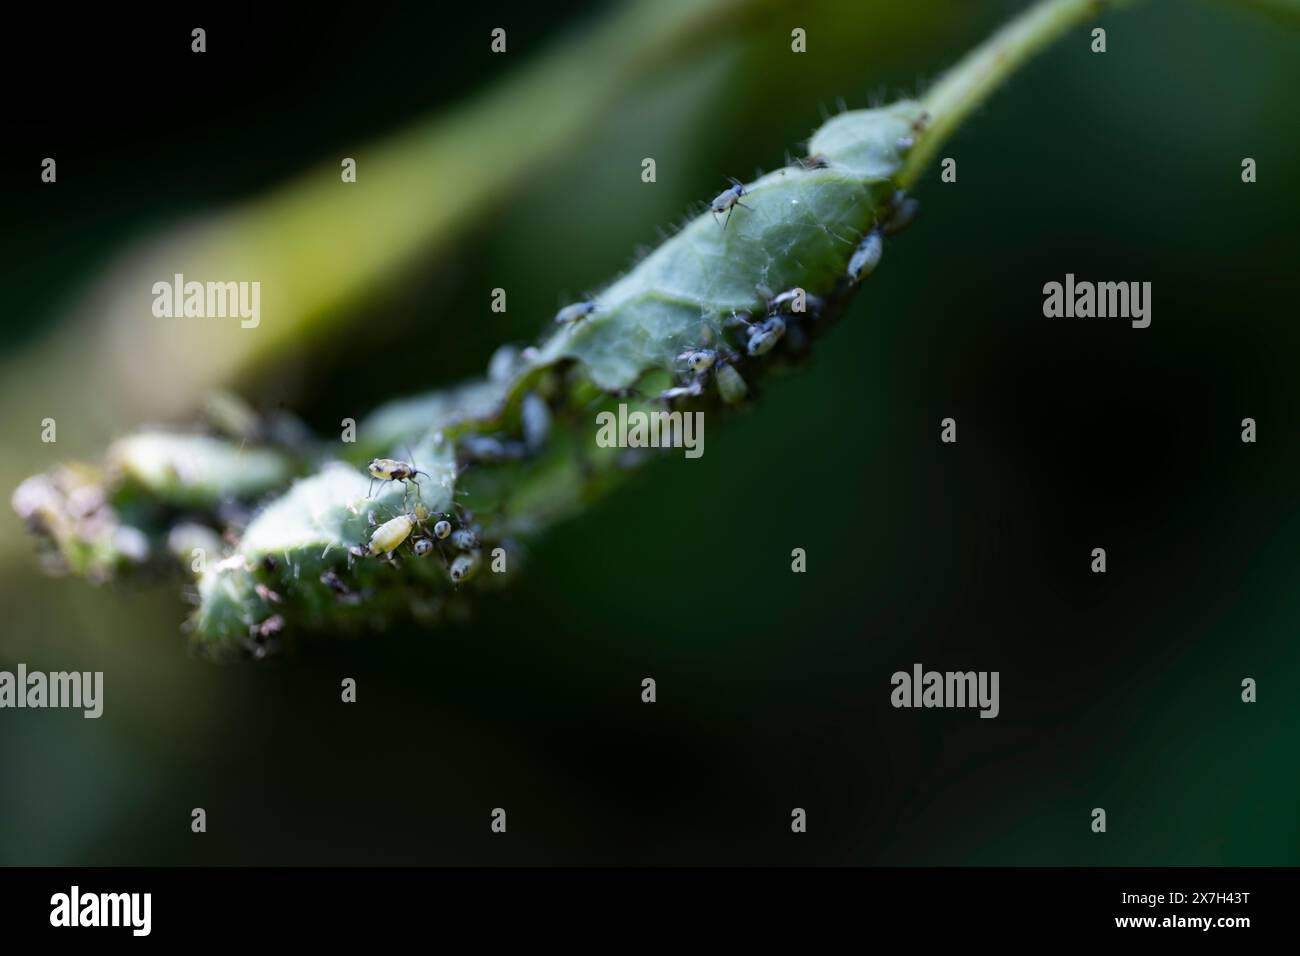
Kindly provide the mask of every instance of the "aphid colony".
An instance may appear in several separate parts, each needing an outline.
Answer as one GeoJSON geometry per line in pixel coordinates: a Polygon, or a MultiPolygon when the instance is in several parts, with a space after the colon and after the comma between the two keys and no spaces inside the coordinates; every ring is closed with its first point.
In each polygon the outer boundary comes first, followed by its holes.
{"type": "MultiPolygon", "coordinates": [[[[660,393],[663,400],[700,396],[707,381],[715,382],[722,400],[730,405],[743,401],[749,389],[735,365],[767,356],[784,340],[793,340],[797,349],[806,336],[806,324],[824,315],[829,301],[855,288],[877,269],[884,251],[884,238],[904,228],[917,214],[917,202],[898,192],[891,198],[882,215],[854,245],[839,285],[824,298],[797,287],[777,292],[758,286],[763,306],[760,314],[733,314],[722,325],[721,337],[686,348],[676,355],[680,383],[660,393]]],[[[392,563],[399,551],[407,550],[419,560],[437,552],[453,585],[467,581],[480,569],[482,550],[479,531],[471,516],[457,505],[455,513],[430,513],[421,501],[420,476],[432,477],[412,461],[375,457],[367,465],[372,497],[375,482],[403,482],[402,511],[383,520],[372,510],[367,513],[368,539],[348,549],[352,560],[382,559],[392,563]],[[414,486],[417,503],[411,508],[410,493],[414,486]]],[[[546,441],[551,425],[549,405],[534,392],[525,395],[519,412],[523,438],[469,433],[459,439],[460,465],[511,462],[537,454],[546,441]]],[[[251,627],[251,637],[260,655],[285,627],[284,617],[272,609],[283,601],[278,593],[259,583],[255,592],[270,616],[251,627]]],[[[737,208],[753,211],[742,199],[748,195],[744,185],[735,180],[707,205],[715,220],[725,212],[719,228],[726,229],[737,208]]],[[[601,310],[595,300],[573,303],[558,310],[556,324],[572,329],[601,310]]],[[[327,569],[320,574],[320,582],[342,603],[356,603],[365,595],[352,590],[336,570],[327,569]]],[[[825,169],[831,164],[820,156],[798,162],[803,170],[825,169]]]]}
{"type": "MultiPolygon", "coordinates": [[[[679,383],[659,394],[666,401],[703,395],[704,385],[712,380],[725,404],[743,402],[749,389],[736,365],[767,356],[785,340],[798,350],[808,334],[808,324],[826,315],[829,306],[873,274],[882,260],[885,237],[897,233],[914,219],[919,204],[897,191],[865,234],[853,244],[838,286],[819,296],[799,287],[775,291],[760,284],[755,288],[762,304],[755,314],[731,314],[717,332],[705,331],[706,340],[681,350],[675,357],[679,383]]],[[[482,541],[472,516],[456,505],[456,513],[430,513],[421,501],[420,476],[433,478],[412,461],[376,457],[367,464],[372,496],[376,482],[403,482],[402,511],[383,520],[374,510],[367,513],[368,539],[349,548],[351,561],[379,559],[392,563],[401,550],[420,560],[437,551],[454,586],[473,578],[482,563],[482,541]],[[416,504],[411,508],[410,491],[415,487],[416,504]]],[[[552,426],[550,405],[532,390],[523,396],[520,407],[520,435],[471,433],[461,435],[457,443],[459,466],[516,462],[540,453],[552,426]]],[[[274,608],[283,602],[278,593],[259,583],[255,591],[269,616],[249,629],[255,655],[263,655],[285,627],[285,618],[274,608]]],[[[735,181],[708,204],[708,210],[725,230],[737,209],[754,210],[741,200],[749,194],[742,183],[735,181]]],[[[555,323],[571,330],[601,311],[595,299],[566,305],[555,314],[555,323]]],[[[341,603],[359,604],[368,592],[353,590],[336,570],[325,569],[319,581],[341,603]]],[[[796,163],[802,170],[820,170],[831,166],[829,160],[816,156],[796,163]]],[[[509,378],[509,366],[500,373],[509,378]]]]}
{"type": "MultiPolygon", "coordinates": [[[[761,319],[735,313],[725,325],[742,330],[744,354],[753,360],[769,354],[787,335],[792,321],[815,319],[823,313],[827,301],[798,287],[774,294],[765,290],[766,310],[761,319]]],[[[725,345],[702,344],[686,348],[675,357],[682,374],[679,383],[659,393],[664,401],[702,396],[704,383],[711,375],[724,402],[735,405],[744,399],[749,389],[735,365],[739,356],[725,345]]],[[[876,270],[884,253],[884,237],[899,232],[915,218],[920,204],[897,190],[870,230],[858,241],[848,259],[844,277],[834,295],[856,287],[876,270]]],[[[523,458],[531,448],[531,442],[523,444],[484,436],[470,436],[462,443],[472,459],[499,461],[523,458]]],[[[727,213],[721,227],[725,229],[737,207],[752,211],[752,207],[741,201],[748,194],[743,184],[732,178],[732,185],[717,195],[707,206],[716,221],[720,214],[727,213]]],[[[598,302],[591,300],[566,305],[555,315],[555,323],[571,328],[598,311],[598,302]]],[[[797,161],[794,166],[806,171],[825,169],[831,164],[823,157],[815,156],[797,161]]],[[[796,345],[806,340],[803,330],[799,330],[796,345]]]]}
{"type": "MultiPolygon", "coordinates": [[[[352,558],[361,559],[380,557],[392,561],[396,552],[409,541],[413,555],[422,558],[437,550],[446,564],[451,581],[457,585],[472,576],[481,563],[481,543],[478,530],[467,513],[457,517],[449,513],[433,515],[420,503],[415,508],[380,522],[375,512],[371,510],[367,516],[372,531],[367,542],[349,548],[352,558]],[[443,546],[444,542],[456,552],[449,558],[443,546]],[[427,523],[436,516],[430,528],[427,523]]],[[[327,581],[327,585],[334,589],[334,581],[327,581]]]]}
{"type": "MultiPolygon", "coordinates": [[[[748,315],[734,314],[724,323],[727,328],[741,330],[745,355],[754,360],[770,353],[800,320],[815,319],[824,312],[826,300],[797,287],[774,294],[769,290],[760,289],[766,301],[764,315],[757,320],[748,315]]],[[[659,398],[667,400],[701,395],[706,377],[712,375],[724,401],[731,405],[742,401],[749,389],[735,366],[739,356],[725,345],[689,347],[675,357],[684,374],[681,383],[662,392],[659,398]]],[[[882,259],[885,236],[899,232],[915,218],[919,207],[918,202],[899,191],[892,196],[884,214],[855,246],[848,260],[845,276],[837,292],[854,288],[874,272],[882,259]]],[[[729,220],[735,206],[751,209],[739,200],[746,192],[742,184],[733,180],[733,186],[716,197],[708,208],[714,216],[726,211],[729,220]]],[[[825,168],[829,163],[817,157],[797,163],[804,170],[825,168]]],[[[805,339],[801,329],[797,337],[801,344],[805,339]]]]}
{"type": "MultiPolygon", "coordinates": [[[[391,561],[396,551],[410,538],[415,557],[425,557],[436,548],[444,558],[452,582],[458,584],[467,579],[477,570],[481,557],[479,536],[468,516],[461,518],[459,527],[453,527],[450,514],[440,515],[429,531],[424,524],[432,516],[421,503],[411,510],[406,510],[380,524],[373,510],[368,513],[368,523],[374,530],[366,544],[352,547],[350,552],[354,558],[384,556],[391,561]],[[442,551],[441,542],[447,541],[460,552],[449,561],[442,551]]],[[[416,475],[431,477],[412,462],[395,459],[375,458],[366,467],[373,481],[378,480],[404,482],[403,508],[408,509],[410,484],[414,484],[419,498],[420,488],[416,475]]],[[[485,436],[467,436],[463,443],[469,457],[481,460],[503,460],[521,456],[522,452],[507,446],[516,444],[485,436]]]]}

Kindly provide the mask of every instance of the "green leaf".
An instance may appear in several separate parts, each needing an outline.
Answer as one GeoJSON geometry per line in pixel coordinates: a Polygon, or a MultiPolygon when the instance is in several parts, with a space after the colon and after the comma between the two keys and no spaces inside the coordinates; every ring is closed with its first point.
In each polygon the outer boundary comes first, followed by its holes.
{"type": "MultiPolygon", "coordinates": [[[[452,443],[432,436],[414,447],[423,473],[407,487],[402,481],[377,483],[355,466],[336,461],[325,464],[315,475],[296,481],[286,494],[267,505],[248,525],[237,552],[201,573],[198,584],[200,603],[191,623],[199,642],[218,652],[234,647],[271,618],[293,621],[296,626],[330,617],[380,617],[402,591],[397,574],[389,576],[383,596],[364,596],[388,568],[378,556],[355,557],[349,549],[367,546],[376,525],[409,512],[420,516],[411,537],[421,534],[421,522],[452,513],[457,471],[452,443]],[[336,575],[337,587],[330,587],[320,576],[328,571],[336,575]],[[340,606],[339,597],[355,596],[357,600],[340,606]],[[347,587],[347,594],[341,596],[337,586],[347,587]]],[[[430,555],[428,561],[412,558],[411,565],[428,571],[437,559],[430,555]]],[[[425,581],[438,579],[438,575],[424,574],[425,581]]]]}
{"type": "Polygon", "coordinates": [[[843,288],[848,260],[860,239],[878,221],[894,191],[891,178],[901,167],[912,135],[912,124],[923,112],[918,104],[906,102],[883,109],[845,113],[826,124],[811,140],[812,150],[826,168],[785,167],[746,185],[740,206],[719,215],[704,211],[596,298],[593,314],[559,330],[542,346],[536,367],[575,358],[598,388],[616,390],[629,387],[651,370],[673,370],[675,356],[684,349],[707,347],[725,340],[724,323],[733,316],[763,315],[768,296],[797,286],[824,297],[843,288]]]}
{"type": "Polygon", "coordinates": [[[212,507],[228,497],[249,498],[282,486],[294,472],[293,462],[285,454],[272,449],[237,445],[211,436],[155,432],[142,432],[117,441],[109,450],[108,457],[111,469],[161,502],[181,507],[212,507]]]}

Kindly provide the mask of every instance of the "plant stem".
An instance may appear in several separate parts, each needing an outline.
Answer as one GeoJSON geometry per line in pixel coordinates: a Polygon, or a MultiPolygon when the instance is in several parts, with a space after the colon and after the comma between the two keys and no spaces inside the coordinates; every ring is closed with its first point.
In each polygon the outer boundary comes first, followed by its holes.
{"type": "Polygon", "coordinates": [[[965,57],[936,83],[921,101],[930,117],[927,127],[917,141],[898,177],[899,184],[905,188],[913,184],[944,144],[972,111],[1027,60],[1072,28],[1107,9],[1126,3],[1131,0],[1042,0],[1008,23],[965,57]]]}

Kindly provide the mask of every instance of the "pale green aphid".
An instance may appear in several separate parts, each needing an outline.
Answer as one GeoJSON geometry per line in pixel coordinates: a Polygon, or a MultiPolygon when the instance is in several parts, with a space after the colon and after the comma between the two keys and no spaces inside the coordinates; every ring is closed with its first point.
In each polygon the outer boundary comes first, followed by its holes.
{"type": "MultiPolygon", "coordinates": [[[[417,504],[413,510],[395,516],[377,527],[371,535],[367,549],[369,555],[391,554],[406,540],[417,527],[423,527],[422,523],[430,514],[422,504],[417,504]]],[[[373,511],[368,519],[373,522],[373,511]]]]}
{"type": "Polygon", "coordinates": [[[369,542],[369,554],[374,555],[387,554],[396,550],[408,537],[416,524],[416,515],[408,513],[396,516],[378,527],[372,535],[369,542]]]}

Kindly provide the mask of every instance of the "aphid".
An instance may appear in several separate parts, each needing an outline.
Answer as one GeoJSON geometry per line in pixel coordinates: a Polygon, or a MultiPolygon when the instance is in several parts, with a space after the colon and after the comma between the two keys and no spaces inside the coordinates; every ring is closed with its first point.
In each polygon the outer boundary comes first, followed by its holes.
{"type": "Polygon", "coordinates": [[[416,516],[412,513],[397,515],[378,527],[371,536],[368,547],[370,555],[390,554],[398,548],[409,536],[417,523],[416,516]]]}
{"type": "Polygon", "coordinates": [[[919,211],[919,201],[912,197],[908,197],[901,191],[896,191],[891,202],[891,212],[889,217],[884,223],[881,228],[886,235],[892,235],[901,231],[913,222],[919,211]]]}
{"type": "Polygon", "coordinates": [[[521,459],[527,455],[527,446],[517,441],[506,441],[492,436],[476,435],[466,435],[461,442],[461,448],[468,459],[484,462],[495,462],[521,459]]]}
{"type": "Polygon", "coordinates": [[[477,549],[480,543],[478,534],[471,529],[465,528],[461,528],[452,533],[451,538],[452,543],[456,548],[467,551],[477,549]]]}
{"type": "Polygon", "coordinates": [[[487,372],[489,379],[494,382],[506,382],[512,378],[519,363],[520,358],[518,349],[510,345],[502,345],[490,356],[487,372]]]}
{"type": "Polygon", "coordinates": [[[689,349],[677,355],[677,360],[685,363],[690,370],[697,373],[702,373],[710,369],[718,359],[718,353],[711,349],[689,349]]]}
{"type": "Polygon", "coordinates": [[[819,297],[807,292],[798,286],[772,297],[767,304],[769,312],[775,314],[797,314],[805,312],[817,312],[821,310],[823,303],[819,297]],[[795,308],[802,301],[803,309],[795,308]]]}
{"type": "Polygon", "coordinates": [[[733,185],[719,194],[710,204],[710,210],[716,220],[718,213],[727,212],[727,218],[723,225],[725,230],[736,205],[748,209],[752,208],[739,201],[747,193],[743,185],[739,181],[732,179],[733,185]]]}
{"type": "Polygon", "coordinates": [[[593,313],[597,307],[595,301],[586,301],[568,305],[560,309],[555,316],[555,323],[566,325],[574,323],[593,313]]]}
{"type": "Polygon", "coordinates": [[[874,272],[880,262],[883,252],[883,240],[879,230],[872,230],[856,248],[849,262],[847,272],[851,282],[857,284],[874,272]]]}
{"type": "Polygon", "coordinates": [[[249,625],[249,638],[245,643],[245,648],[252,657],[257,660],[264,659],[268,654],[279,643],[273,639],[285,628],[285,618],[276,614],[259,623],[249,625]]]}
{"type": "Polygon", "coordinates": [[[422,557],[428,554],[433,549],[434,543],[429,539],[425,538],[421,538],[415,541],[414,548],[414,552],[417,556],[422,557]]]}
{"type": "Polygon", "coordinates": [[[439,540],[444,540],[448,538],[451,533],[452,529],[450,522],[444,519],[441,519],[433,525],[433,536],[439,540]]]}
{"type": "Polygon", "coordinates": [[[699,396],[702,392],[702,385],[700,379],[696,379],[685,385],[673,387],[662,392],[659,397],[662,400],[671,400],[682,397],[688,397],[699,396]]]}
{"type": "Polygon", "coordinates": [[[770,351],[786,332],[786,323],[778,316],[773,316],[752,330],[747,345],[748,354],[755,357],[763,355],[770,351]]]}
{"type": "Polygon", "coordinates": [[[719,392],[724,402],[731,404],[736,404],[743,400],[748,390],[744,380],[731,364],[722,364],[717,367],[715,375],[719,392]]]}
{"type": "Polygon", "coordinates": [[[320,582],[333,592],[341,596],[349,594],[349,589],[340,576],[333,569],[327,569],[320,574],[320,582]]]}
{"type": "Polygon", "coordinates": [[[802,352],[808,345],[808,336],[798,323],[791,323],[787,328],[785,337],[786,347],[789,351],[796,353],[802,352]]]}
{"type": "MultiPolygon", "coordinates": [[[[420,475],[431,477],[428,473],[417,468],[414,464],[400,460],[376,458],[370,461],[367,467],[372,480],[371,485],[372,494],[375,480],[389,481],[401,481],[415,484],[419,494],[420,486],[415,476],[420,475]]],[[[406,490],[409,492],[409,483],[406,490]]]]}
{"type": "Polygon", "coordinates": [[[278,604],[282,603],[282,599],[280,595],[266,585],[261,583],[257,583],[254,588],[255,592],[261,600],[269,604],[278,604]]]}
{"type": "Polygon", "coordinates": [[[258,625],[254,625],[254,636],[259,639],[264,640],[268,639],[283,631],[285,624],[285,620],[281,615],[277,614],[266,619],[258,625]]]}
{"type": "Polygon", "coordinates": [[[477,571],[480,561],[480,551],[470,551],[459,555],[454,559],[449,567],[448,573],[453,582],[458,584],[470,578],[477,571]]]}
{"type": "Polygon", "coordinates": [[[521,406],[521,421],[525,444],[530,452],[535,454],[541,450],[549,435],[551,427],[551,417],[550,410],[545,401],[535,393],[531,392],[524,396],[521,406]]]}

